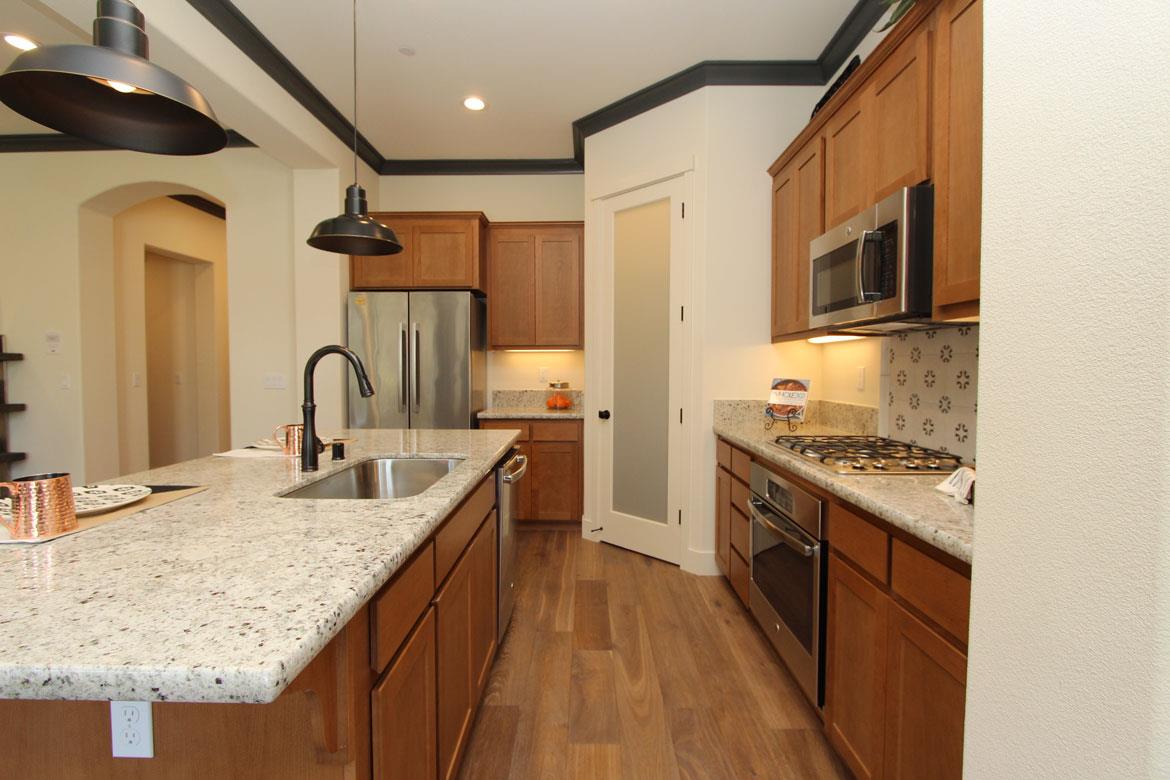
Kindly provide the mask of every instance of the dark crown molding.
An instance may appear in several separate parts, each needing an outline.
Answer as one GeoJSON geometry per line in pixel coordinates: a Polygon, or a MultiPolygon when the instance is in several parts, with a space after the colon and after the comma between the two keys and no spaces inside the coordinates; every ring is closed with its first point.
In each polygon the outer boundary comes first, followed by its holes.
{"type": "MultiPolygon", "coordinates": [[[[430,160],[385,158],[365,137],[358,133],[358,155],[380,175],[491,174],[556,174],[584,172],[584,138],[704,87],[736,85],[825,85],[886,11],[879,0],[859,0],[815,61],[704,61],[616,101],[571,123],[573,158],[561,159],[444,159],[430,160]]],[[[186,0],[193,7],[348,147],[352,145],[354,128],[351,123],[230,0],[186,0]]],[[[73,137],[49,135],[0,136],[0,152],[43,151],[83,151],[109,148],[73,137]]],[[[255,146],[246,139],[229,130],[229,146],[255,146]]]]}
{"type": "MultiPolygon", "coordinates": [[[[57,133],[41,133],[39,134],[22,134],[0,135],[0,153],[57,152],[118,150],[117,148],[68,135],[57,133]]],[[[228,130],[228,148],[252,148],[256,145],[237,132],[228,130]]]]}
{"type": "Polygon", "coordinates": [[[226,220],[226,208],[206,198],[197,195],[183,194],[173,194],[166,197],[191,207],[222,220],[226,220]]]}

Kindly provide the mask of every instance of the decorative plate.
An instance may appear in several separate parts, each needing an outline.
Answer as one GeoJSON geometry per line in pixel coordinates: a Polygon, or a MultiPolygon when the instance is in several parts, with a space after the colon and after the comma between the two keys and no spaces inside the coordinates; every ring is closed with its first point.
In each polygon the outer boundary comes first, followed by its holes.
{"type": "MultiPolygon", "coordinates": [[[[73,488],[76,514],[79,518],[109,511],[141,501],[151,494],[151,488],[139,485],[98,485],[78,486],[73,488]]],[[[11,517],[11,499],[0,499],[0,514],[11,517]]]]}

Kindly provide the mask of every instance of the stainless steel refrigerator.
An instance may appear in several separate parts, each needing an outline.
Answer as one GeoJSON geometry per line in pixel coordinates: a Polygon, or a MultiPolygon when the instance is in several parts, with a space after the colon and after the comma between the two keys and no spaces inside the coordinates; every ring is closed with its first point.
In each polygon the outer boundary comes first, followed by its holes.
{"type": "Polygon", "coordinates": [[[348,345],[364,362],[376,393],[368,399],[361,398],[351,375],[348,392],[349,428],[410,428],[465,429],[474,427],[476,414],[484,408],[486,377],[486,308],[484,300],[469,292],[442,291],[434,292],[350,292],[348,310],[348,345]]]}

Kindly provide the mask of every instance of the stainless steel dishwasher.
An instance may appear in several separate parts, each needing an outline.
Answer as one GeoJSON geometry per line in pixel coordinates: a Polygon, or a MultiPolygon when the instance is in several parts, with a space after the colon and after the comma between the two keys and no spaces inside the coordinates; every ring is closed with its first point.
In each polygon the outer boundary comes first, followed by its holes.
{"type": "Polygon", "coordinates": [[[527,457],[519,453],[518,449],[513,448],[497,467],[498,541],[498,639],[502,641],[513,613],[516,563],[515,513],[517,501],[515,492],[519,483],[525,476],[527,469],[527,457]]]}

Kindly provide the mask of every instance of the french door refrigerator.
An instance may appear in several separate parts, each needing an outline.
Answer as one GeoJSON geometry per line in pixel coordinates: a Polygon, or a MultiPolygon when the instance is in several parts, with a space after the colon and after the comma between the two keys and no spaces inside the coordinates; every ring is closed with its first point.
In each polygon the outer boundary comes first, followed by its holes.
{"type": "Polygon", "coordinates": [[[376,392],[371,398],[361,398],[352,375],[348,381],[349,428],[407,428],[466,429],[474,427],[476,414],[484,408],[486,377],[486,308],[484,300],[469,292],[439,291],[435,292],[350,292],[348,310],[348,346],[362,358],[376,392]]]}

